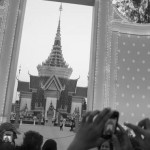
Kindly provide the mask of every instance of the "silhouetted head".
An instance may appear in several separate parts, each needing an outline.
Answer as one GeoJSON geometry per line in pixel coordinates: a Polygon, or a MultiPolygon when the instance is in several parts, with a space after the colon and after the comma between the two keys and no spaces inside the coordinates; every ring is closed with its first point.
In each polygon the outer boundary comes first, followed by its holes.
{"type": "Polygon", "coordinates": [[[0,140],[4,142],[9,142],[15,144],[15,139],[17,138],[17,134],[21,134],[20,133],[13,124],[12,124],[8,122],[4,122],[6,123],[2,123],[0,126],[0,140]]]}
{"type": "Polygon", "coordinates": [[[0,126],[0,133],[4,132],[5,131],[11,131],[15,133],[16,135],[19,134],[20,134],[20,133],[13,124],[12,124],[8,122],[4,122],[6,123],[2,123],[0,126]]]}
{"type": "Polygon", "coordinates": [[[23,145],[24,149],[31,150],[40,150],[41,148],[41,146],[43,142],[43,136],[37,132],[35,131],[28,131],[24,134],[23,145]]]}
{"type": "Polygon", "coordinates": [[[49,140],[46,140],[42,148],[42,150],[57,150],[57,145],[56,141],[52,139],[47,139],[49,140]]]}
{"type": "Polygon", "coordinates": [[[15,146],[10,143],[1,143],[0,146],[0,150],[15,150],[15,146]]]}

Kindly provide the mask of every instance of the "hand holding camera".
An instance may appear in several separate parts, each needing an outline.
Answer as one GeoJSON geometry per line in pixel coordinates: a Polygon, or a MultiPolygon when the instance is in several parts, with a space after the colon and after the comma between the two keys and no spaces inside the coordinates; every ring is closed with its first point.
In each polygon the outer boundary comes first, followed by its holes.
{"type": "Polygon", "coordinates": [[[86,150],[91,148],[100,146],[105,140],[102,137],[104,126],[105,124],[112,114],[112,111],[109,109],[107,108],[102,111],[101,112],[97,110],[98,111],[88,112],[84,115],[79,129],[73,141],[70,145],[68,149],[69,150],[86,150]]]}
{"type": "Polygon", "coordinates": [[[13,141],[13,132],[11,131],[5,131],[3,134],[3,142],[7,142],[12,143],[13,141]]]}
{"type": "Polygon", "coordinates": [[[118,125],[119,113],[118,111],[113,111],[112,115],[110,117],[105,124],[103,134],[102,136],[105,140],[105,142],[101,145],[100,150],[106,150],[106,149],[106,145],[108,150],[114,150],[112,149],[119,150],[133,150],[133,149],[130,139],[129,139],[127,134],[123,127],[119,124],[118,125]],[[105,145],[105,148],[102,147],[104,147],[105,145]]]}
{"type": "Polygon", "coordinates": [[[106,139],[105,140],[104,143],[102,143],[101,147],[100,145],[100,150],[113,150],[112,137],[115,133],[116,135],[116,130],[118,123],[119,116],[119,112],[117,111],[112,111],[112,114],[111,115],[106,122],[104,126],[103,135],[102,133],[102,138],[106,139]]]}
{"type": "Polygon", "coordinates": [[[102,137],[105,139],[109,139],[113,136],[112,135],[116,133],[116,130],[118,123],[119,116],[119,112],[117,111],[113,111],[112,115],[110,117],[105,124],[103,133],[102,137]]]}

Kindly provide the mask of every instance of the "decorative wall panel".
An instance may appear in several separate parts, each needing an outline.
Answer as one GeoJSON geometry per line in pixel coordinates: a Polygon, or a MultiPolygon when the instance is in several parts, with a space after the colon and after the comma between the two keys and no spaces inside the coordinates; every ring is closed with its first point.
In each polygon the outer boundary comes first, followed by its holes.
{"type": "Polygon", "coordinates": [[[150,49],[149,51],[150,43],[150,24],[130,22],[117,12],[113,5],[111,0],[105,1],[100,0],[96,0],[95,3],[96,5],[94,11],[94,19],[92,44],[90,64],[90,74],[88,92],[88,110],[102,109],[105,107],[110,107],[116,109],[120,111],[120,122],[126,122],[124,121],[135,123],[142,119],[146,117],[150,117],[150,104],[149,100],[150,96],[149,92],[150,88],[150,49]]]}
{"type": "Polygon", "coordinates": [[[111,71],[110,98],[110,102],[108,106],[119,110],[120,114],[120,119],[119,119],[121,123],[126,122],[136,123],[142,119],[146,117],[150,117],[150,101],[149,103],[150,94],[150,48],[149,50],[150,44],[150,24],[143,24],[135,23],[124,21],[121,16],[119,20],[119,15],[117,15],[115,9],[113,9],[113,17],[111,21],[110,19],[111,25],[112,34],[111,47],[112,51],[111,52],[111,71]]]}
{"type": "Polygon", "coordinates": [[[19,48],[22,28],[24,15],[26,0],[21,1],[19,0],[3,0],[5,1],[0,1],[0,18],[1,22],[0,29],[0,92],[1,90],[0,99],[0,123],[2,122],[9,121],[9,117],[11,109],[13,90],[15,82],[17,65],[19,52],[19,48]]]}
{"type": "Polygon", "coordinates": [[[116,66],[117,68],[117,77],[115,81],[116,85],[116,97],[116,109],[120,111],[121,113],[121,118],[119,118],[123,121],[127,121],[135,123],[136,122],[141,119],[146,117],[150,117],[150,104],[149,100],[150,96],[150,48],[149,50],[150,44],[150,36],[145,36],[133,35],[118,33],[118,48],[116,52],[117,60],[116,66]]]}

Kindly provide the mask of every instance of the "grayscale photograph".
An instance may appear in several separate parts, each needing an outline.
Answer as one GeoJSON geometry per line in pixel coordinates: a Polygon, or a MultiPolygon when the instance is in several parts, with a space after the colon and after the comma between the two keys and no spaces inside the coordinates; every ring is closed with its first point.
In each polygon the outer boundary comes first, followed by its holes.
{"type": "Polygon", "coordinates": [[[0,0],[0,150],[150,150],[150,44],[150,0],[0,0]]]}

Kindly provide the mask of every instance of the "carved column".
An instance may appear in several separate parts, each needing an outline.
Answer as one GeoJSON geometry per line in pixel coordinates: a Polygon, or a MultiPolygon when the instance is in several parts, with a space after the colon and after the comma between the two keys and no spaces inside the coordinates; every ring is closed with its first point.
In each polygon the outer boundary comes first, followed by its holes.
{"type": "Polygon", "coordinates": [[[91,51],[90,58],[89,77],[88,94],[88,98],[87,109],[90,110],[101,109],[105,107],[109,106],[109,100],[110,80],[110,64],[111,58],[110,60],[111,50],[111,36],[110,23],[111,9],[110,10],[111,6],[110,7],[111,1],[109,0],[95,0],[95,5],[93,11],[93,25],[92,32],[91,51]]]}
{"type": "Polygon", "coordinates": [[[14,87],[16,75],[17,65],[18,62],[19,48],[21,36],[22,27],[26,2],[26,0],[2,0],[2,3],[0,3],[0,11],[2,12],[0,18],[1,23],[0,30],[1,34],[0,35],[0,81],[0,108],[0,123],[2,122],[9,121],[10,111],[11,111],[11,107],[13,96],[14,87]]]}

